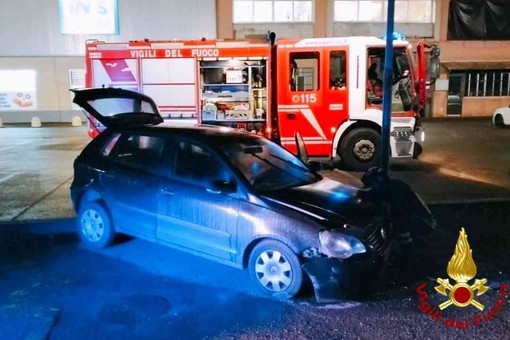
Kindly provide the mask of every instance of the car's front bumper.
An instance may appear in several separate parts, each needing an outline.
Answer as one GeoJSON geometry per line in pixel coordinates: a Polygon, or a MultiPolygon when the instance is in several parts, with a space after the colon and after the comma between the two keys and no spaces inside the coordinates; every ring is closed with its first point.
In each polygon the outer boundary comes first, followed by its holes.
{"type": "Polygon", "coordinates": [[[313,285],[317,302],[322,303],[330,303],[337,302],[358,291],[359,287],[370,283],[370,280],[377,280],[380,273],[388,259],[389,253],[389,246],[383,254],[372,253],[370,254],[361,254],[361,256],[344,261],[335,258],[325,257],[318,257],[310,258],[303,264],[303,268],[310,278],[313,285]]]}

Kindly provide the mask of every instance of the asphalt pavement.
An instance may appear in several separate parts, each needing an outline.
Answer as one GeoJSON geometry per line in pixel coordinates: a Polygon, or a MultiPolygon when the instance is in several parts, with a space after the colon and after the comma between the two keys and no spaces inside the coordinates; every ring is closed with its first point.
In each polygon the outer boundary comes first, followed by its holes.
{"type": "Polygon", "coordinates": [[[96,250],[82,248],[75,234],[67,232],[74,224],[73,218],[42,222],[25,222],[3,227],[0,232],[0,339],[418,339],[508,339],[510,335],[510,308],[506,296],[500,298],[502,285],[510,283],[508,215],[510,203],[484,203],[433,205],[432,210],[439,222],[439,227],[412,267],[396,266],[388,269],[385,276],[365,282],[368,287],[363,293],[332,304],[316,304],[310,290],[306,290],[296,299],[289,301],[270,299],[260,296],[249,279],[248,273],[145,241],[120,236],[110,248],[96,250]],[[454,252],[460,226],[466,229],[477,270],[476,279],[487,279],[488,292],[474,298],[485,307],[482,312],[472,306],[462,308],[451,306],[439,312],[438,305],[449,299],[434,290],[437,278],[447,279],[446,266],[454,252]],[[428,313],[431,307],[435,316],[433,320],[428,313]],[[451,326],[451,319],[460,324],[451,326]]]}

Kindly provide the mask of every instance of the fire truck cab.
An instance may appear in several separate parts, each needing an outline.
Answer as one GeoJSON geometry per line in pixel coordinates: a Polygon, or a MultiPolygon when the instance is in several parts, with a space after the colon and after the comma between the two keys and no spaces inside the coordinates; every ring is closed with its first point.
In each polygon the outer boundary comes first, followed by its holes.
{"type": "MultiPolygon", "coordinates": [[[[332,162],[350,170],[365,170],[377,164],[380,157],[380,138],[382,122],[382,83],[386,41],[373,37],[341,37],[335,38],[288,39],[264,41],[252,40],[134,41],[127,43],[109,43],[88,40],[86,51],[86,87],[114,86],[138,91],[152,96],[167,124],[210,124],[238,128],[263,134],[286,147],[290,151],[296,154],[295,135],[298,131],[303,138],[310,158],[332,162]]],[[[425,104],[426,64],[424,46],[418,46],[417,59],[407,41],[394,41],[390,148],[392,157],[411,157],[416,154],[418,120],[425,104]]],[[[96,122],[90,126],[89,134],[93,137],[99,131],[96,122]]]]}

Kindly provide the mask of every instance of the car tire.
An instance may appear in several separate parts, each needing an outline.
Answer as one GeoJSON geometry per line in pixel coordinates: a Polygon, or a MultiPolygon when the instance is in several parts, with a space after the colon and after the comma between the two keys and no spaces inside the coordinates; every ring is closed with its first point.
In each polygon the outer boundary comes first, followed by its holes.
{"type": "Polygon", "coordinates": [[[341,143],[340,148],[339,148],[343,166],[348,170],[359,171],[365,171],[370,168],[378,165],[380,157],[380,134],[372,128],[358,128],[349,132],[345,137],[341,143]]]}
{"type": "Polygon", "coordinates": [[[494,125],[498,128],[504,128],[505,126],[503,118],[501,114],[499,114],[495,116],[494,121],[494,125]]]}
{"type": "Polygon", "coordinates": [[[96,202],[84,202],[79,210],[77,221],[79,238],[87,247],[96,248],[102,248],[111,244],[115,234],[110,216],[110,215],[104,206],[96,202]]]}
{"type": "Polygon", "coordinates": [[[303,282],[303,271],[297,256],[291,249],[281,242],[274,240],[264,240],[255,246],[251,253],[249,261],[249,269],[251,278],[259,289],[266,294],[278,298],[289,299],[295,296],[301,289],[303,282]]]}

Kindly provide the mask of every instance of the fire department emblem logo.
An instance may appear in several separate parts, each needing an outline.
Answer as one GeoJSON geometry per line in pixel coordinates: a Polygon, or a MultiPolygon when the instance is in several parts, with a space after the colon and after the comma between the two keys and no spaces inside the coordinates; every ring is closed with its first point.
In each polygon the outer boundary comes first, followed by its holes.
{"type": "Polygon", "coordinates": [[[485,285],[488,279],[475,279],[474,283],[470,285],[468,282],[476,276],[477,268],[472,256],[472,251],[470,248],[464,228],[462,228],[456,245],[454,253],[447,266],[447,273],[449,277],[455,281],[455,284],[451,284],[448,279],[437,278],[438,285],[434,289],[441,294],[450,298],[438,306],[442,310],[453,304],[458,307],[464,307],[471,305],[482,311],[484,309],[484,305],[474,299],[476,291],[476,297],[483,294],[490,288],[485,285]]]}

